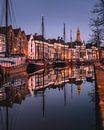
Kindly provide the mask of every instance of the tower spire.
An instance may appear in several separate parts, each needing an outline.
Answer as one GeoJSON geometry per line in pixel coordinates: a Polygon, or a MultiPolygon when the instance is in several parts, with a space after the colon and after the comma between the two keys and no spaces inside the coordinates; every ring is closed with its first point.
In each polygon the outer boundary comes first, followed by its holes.
{"type": "Polygon", "coordinates": [[[77,31],[76,40],[79,41],[81,41],[80,34],[80,30],[78,26],[77,31]]]}

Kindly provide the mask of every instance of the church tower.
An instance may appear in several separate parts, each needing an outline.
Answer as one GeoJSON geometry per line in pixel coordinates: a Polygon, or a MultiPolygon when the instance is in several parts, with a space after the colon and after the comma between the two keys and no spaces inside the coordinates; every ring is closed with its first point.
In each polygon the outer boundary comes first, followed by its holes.
{"type": "Polygon", "coordinates": [[[81,41],[80,34],[80,30],[78,26],[77,30],[76,39],[76,41],[81,41]]]}

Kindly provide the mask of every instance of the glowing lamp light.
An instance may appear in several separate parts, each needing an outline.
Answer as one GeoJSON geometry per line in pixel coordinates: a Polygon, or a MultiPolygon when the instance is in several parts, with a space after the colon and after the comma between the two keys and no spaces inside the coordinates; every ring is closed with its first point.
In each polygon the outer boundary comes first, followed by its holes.
{"type": "Polygon", "coordinates": [[[17,51],[16,47],[15,49],[14,47],[14,51],[17,51]]]}

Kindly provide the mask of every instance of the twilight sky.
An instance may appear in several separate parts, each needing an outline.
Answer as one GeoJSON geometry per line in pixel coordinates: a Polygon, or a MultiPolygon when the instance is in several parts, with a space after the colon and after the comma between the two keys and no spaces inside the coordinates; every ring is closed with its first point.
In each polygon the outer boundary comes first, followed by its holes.
{"type": "Polygon", "coordinates": [[[63,24],[65,21],[66,25],[66,38],[69,42],[70,36],[70,30],[72,30],[73,38],[74,41],[76,37],[76,31],[78,26],[79,26],[81,33],[81,39],[87,41],[89,36],[90,31],[89,26],[89,20],[91,16],[91,9],[92,11],[94,4],[99,0],[12,0],[14,8],[15,16],[16,18],[17,26],[22,28],[27,34],[32,33],[41,33],[41,17],[43,14],[45,21],[45,34],[46,38],[56,38],[59,36],[63,36],[63,24]]]}

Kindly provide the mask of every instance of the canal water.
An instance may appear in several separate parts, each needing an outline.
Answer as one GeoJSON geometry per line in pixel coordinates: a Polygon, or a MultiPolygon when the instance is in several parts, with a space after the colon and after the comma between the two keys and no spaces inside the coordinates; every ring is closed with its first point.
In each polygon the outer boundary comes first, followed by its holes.
{"type": "Polygon", "coordinates": [[[79,67],[74,67],[70,68],[68,67],[64,68],[60,68],[45,70],[40,70],[31,74],[24,73],[12,77],[6,78],[1,81],[0,96],[0,130],[103,130],[102,125],[102,123],[99,109],[96,101],[95,84],[94,75],[94,71],[92,66],[83,66],[79,67]]]}

